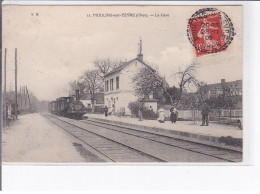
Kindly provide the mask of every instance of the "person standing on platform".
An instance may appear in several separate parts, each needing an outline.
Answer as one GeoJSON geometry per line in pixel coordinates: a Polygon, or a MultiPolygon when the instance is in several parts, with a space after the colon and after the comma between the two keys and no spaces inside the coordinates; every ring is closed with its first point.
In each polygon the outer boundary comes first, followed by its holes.
{"type": "Polygon", "coordinates": [[[170,110],[171,114],[170,115],[170,119],[172,123],[176,123],[177,119],[178,113],[177,109],[174,107],[173,106],[170,110]]]}
{"type": "Polygon", "coordinates": [[[207,103],[205,102],[202,106],[202,112],[201,110],[202,120],[202,125],[200,126],[205,126],[205,123],[207,127],[209,124],[209,117],[208,119],[209,115],[210,109],[207,103]]]}
{"type": "Polygon", "coordinates": [[[159,116],[158,120],[160,123],[164,123],[165,121],[165,110],[161,107],[159,110],[159,116]]]}
{"type": "Polygon", "coordinates": [[[106,105],[104,109],[105,117],[109,116],[108,115],[108,107],[106,105]]]}
{"type": "Polygon", "coordinates": [[[143,121],[143,106],[142,103],[139,107],[139,121],[143,121]]]}

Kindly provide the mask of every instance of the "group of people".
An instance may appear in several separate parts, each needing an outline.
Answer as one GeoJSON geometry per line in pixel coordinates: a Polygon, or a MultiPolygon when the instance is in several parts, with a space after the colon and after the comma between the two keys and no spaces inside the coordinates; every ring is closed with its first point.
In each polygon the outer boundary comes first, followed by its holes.
{"type": "MultiPolygon", "coordinates": [[[[178,115],[178,112],[176,107],[172,107],[171,109],[170,107],[170,119],[171,123],[176,123],[178,115]]],[[[158,112],[159,112],[159,116],[158,120],[160,123],[164,123],[165,121],[166,116],[165,111],[162,107],[161,107],[158,112]]]]}
{"type": "MultiPolygon", "coordinates": [[[[202,122],[201,126],[208,126],[209,124],[209,115],[210,109],[207,103],[204,103],[202,106],[201,114],[202,116],[202,122]]],[[[170,119],[171,123],[176,123],[178,116],[178,112],[176,106],[174,106],[170,108],[170,119]]],[[[158,120],[160,123],[164,123],[166,118],[166,113],[162,106],[158,111],[159,115],[158,120]]],[[[106,117],[113,112],[115,112],[115,108],[116,107],[112,106],[112,112],[110,113],[108,112],[108,108],[109,107],[105,106],[104,111],[106,117]]],[[[141,121],[143,120],[142,113],[142,107],[140,107],[139,114],[139,120],[141,121]]],[[[151,110],[151,107],[150,108],[151,110]]]]}
{"type": "MultiPolygon", "coordinates": [[[[210,109],[207,103],[205,102],[202,106],[201,114],[202,116],[202,122],[201,126],[208,126],[209,124],[209,115],[210,109]]],[[[176,123],[178,116],[178,112],[176,107],[172,107],[170,110],[170,119],[171,123],[176,123]]],[[[165,121],[166,116],[165,111],[162,107],[157,111],[159,112],[159,116],[158,120],[160,123],[164,123],[165,121]]]]}

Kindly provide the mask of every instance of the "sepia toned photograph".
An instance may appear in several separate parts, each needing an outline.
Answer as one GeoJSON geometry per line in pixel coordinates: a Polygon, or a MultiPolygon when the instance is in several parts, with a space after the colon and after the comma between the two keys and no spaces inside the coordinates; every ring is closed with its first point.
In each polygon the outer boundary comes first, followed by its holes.
{"type": "Polygon", "coordinates": [[[243,133],[246,129],[243,124],[243,6],[154,6],[142,5],[86,6],[2,5],[2,95],[3,99],[2,116],[3,125],[2,132],[2,163],[23,163],[108,164],[112,163],[141,164],[183,163],[220,164],[232,163],[239,164],[243,162],[243,133]]]}

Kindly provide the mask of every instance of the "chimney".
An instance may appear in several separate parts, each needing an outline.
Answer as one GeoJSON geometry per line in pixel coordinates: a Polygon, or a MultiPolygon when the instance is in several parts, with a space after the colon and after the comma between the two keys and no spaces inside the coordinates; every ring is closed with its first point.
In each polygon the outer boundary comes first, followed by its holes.
{"type": "Polygon", "coordinates": [[[221,79],[221,84],[225,84],[225,79],[221,79]]]}
{"type": "Polygon", "coordinates": [[[140,38],[139,48],[139,52],[137,56],[137,58],[141,61],[143,61],[142,46],[142,39],[140,38]]]}
{"type": "Polygon", "coordinates": [[[76,94],[76,100],[79,100],[79,90],[77,90],[79,89],[75,90],[76,94]]]}

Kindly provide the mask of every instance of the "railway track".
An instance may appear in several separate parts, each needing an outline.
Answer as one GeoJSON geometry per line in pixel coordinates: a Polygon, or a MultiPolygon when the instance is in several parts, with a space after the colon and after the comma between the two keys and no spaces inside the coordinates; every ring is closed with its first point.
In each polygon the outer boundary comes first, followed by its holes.
{"type": "Polygon", "coordinates": [[[54,116],[48,116],[44,116],[53,123],[61,128],[76,138],[89,146],[107,158],[112,162],[125,162],[127,157],[127,162],[167,162],[160,159],[145,153],[123,144],[107,138],[98,134],[88,131],[85,129],[77,126],[73,124],[60,119],[54,116]]]}
{"type": "Polygon", "coordinates": [[[150,132],[146,132],[130,128],[102,122],[90,120],[83,120],[79,121],[61,117],[54,115],[45,115],[45,117],[52,121],[52,122],[68,132],[76,138],[90,146],[98,152],[108,158],[113,162],[240,162],[242,159],[242,153],[234,151],[211,147],[166,136],[160,135],[150,132]]]}

